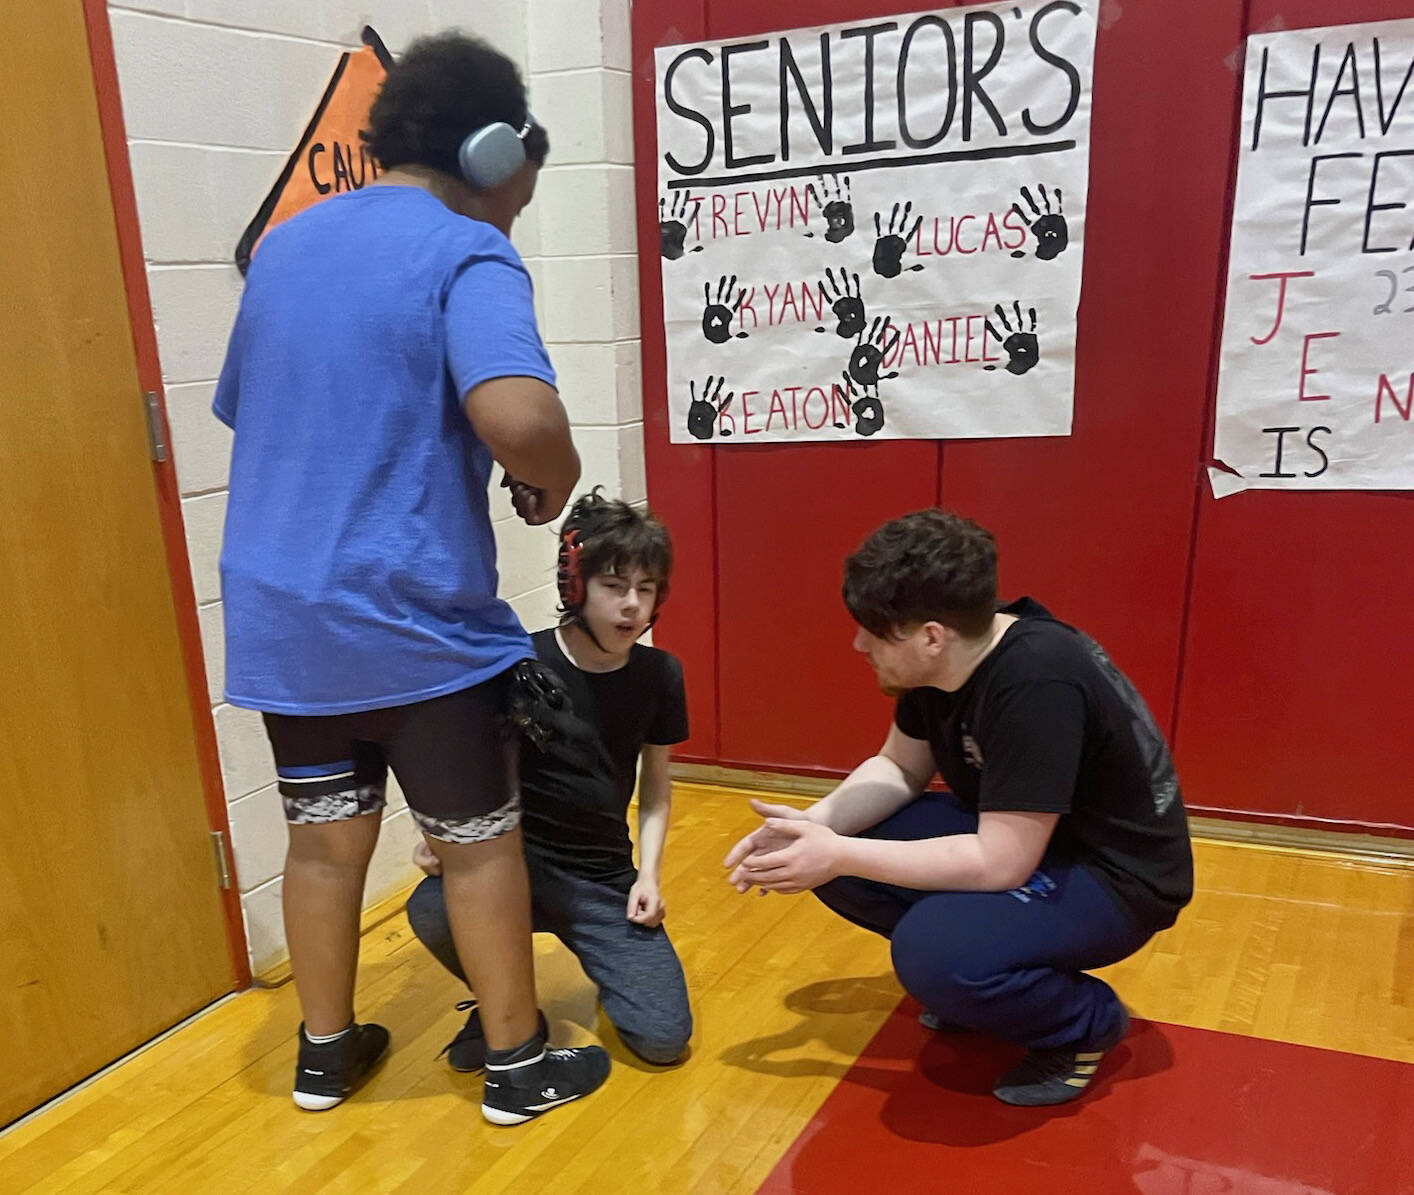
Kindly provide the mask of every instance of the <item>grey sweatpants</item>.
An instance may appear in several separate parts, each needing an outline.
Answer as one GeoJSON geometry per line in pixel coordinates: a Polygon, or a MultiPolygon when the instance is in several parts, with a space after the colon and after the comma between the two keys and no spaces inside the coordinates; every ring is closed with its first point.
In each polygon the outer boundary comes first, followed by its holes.
{"type": "MultiPolygon", "coordinates": [[[[662,1065],[676,1062],[685,1051],[693,1026],[682,966],[663,926],[647,928],[626,920],[627,893],[610,883],[585,879],[538,857],[533,848],[527,849],[527,865],[531,882],[533,931],[553,933],[575,956],[598,990],[600,1003],[626,1045],[646,1061],[662,1065]]],[[[428,877],[411,893],[406,910],[413,932],[445,968],[465,983],[465,976],[455,951],[440,877],[428,877]]]]}

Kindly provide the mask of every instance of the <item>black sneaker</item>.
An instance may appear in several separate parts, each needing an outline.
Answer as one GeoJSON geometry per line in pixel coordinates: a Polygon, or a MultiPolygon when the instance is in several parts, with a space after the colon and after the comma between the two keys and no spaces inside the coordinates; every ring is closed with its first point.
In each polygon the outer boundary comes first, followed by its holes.
{"type": "Polygon", "coordinates": [[[597,1046],[568,1049],[548,1049],[543,1035],[538,1035],[522,1046],[512,1051],[488,1052],[482,1111],[486,1120],[497,1125],[509,1126],[524,1123],[554,1108],[592,1093],[607,1080],[611,1064],[607,1051],[597,1046]]]}
{"type": "Polygon", "coordinates": [[[299,1052],[292,1094],[295,1104],[304,1110],[317,1111],[332,1108],[347,1098],[383,1056],[390,1042],[390,1035],[384,1027],[372,1023],[353,1026],[333,1042],[317,1043],[309,1041],[302,1023],[299,1030],[299,1052]]]}
{"type": "Polygon", "coordinates": [[[919,1023],[926,1029],[939,1034],[959,1034],[971,1032],[967,1027],[942,1019],[938,1014],[930,1010],[924,1010],[918,1017],[919,1023]]]}
{"type": "MultiPolygon", "coordinates": [[[[484,1068],[486,1057],[486,1043],[477,1001],[473,999],[459,1002],[456,1006],[457,1011],[470,1011],[465,1023],[454,1038],[441,1052],[438,1057],[446,1055],[451,1068],[459,1073],[476,1074],[484,1068]]],[[[539,1033],[542,1038],[548,1036],[548,1026],[542,1011],[539,1015],[539,1033]]]]}
{"type": "Polygon", "coordinates": [[[1083,1051],[1068,1047],[1030,1050],[1020,1063],[1000,1079],[992,1092],[1000,1101],[1016,1106],[1048,1106],[1068,1102],[1081,1096],[1089,1086],[1103,1056],[1122,1040],[1129,1028],[1129,1013],[1121,1005],[1119,1021],[1112,1032],[1083,1051]]]}

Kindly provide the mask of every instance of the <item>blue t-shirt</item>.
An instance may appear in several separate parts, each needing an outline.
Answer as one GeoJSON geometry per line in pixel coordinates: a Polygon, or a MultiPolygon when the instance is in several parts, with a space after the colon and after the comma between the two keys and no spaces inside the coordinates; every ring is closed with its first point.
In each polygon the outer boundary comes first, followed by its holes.
{"type": "Polygon", "coordinates": [[[226,698],[231,704],[277,713],[326,716],[407,704],[471,687],[534,653],[513,610],[496,596],[498,582],[487,492],[493,460],[462,411],[464,394],[483,381],[511,375],[556,381],[535,321],[530,278],[509,240],[490,225],[458,216],[421,188],[383,184],[325,200],[269,232],[254,257],[214,401],[214,413],[235,431],[221,568],[226,635],[226,698]]]}

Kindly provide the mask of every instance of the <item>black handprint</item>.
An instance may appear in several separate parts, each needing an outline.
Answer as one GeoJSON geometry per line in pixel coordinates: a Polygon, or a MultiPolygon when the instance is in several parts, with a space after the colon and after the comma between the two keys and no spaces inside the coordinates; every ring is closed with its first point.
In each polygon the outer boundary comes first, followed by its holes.
{"type": "MultiPolygon", "coordinates": [[[[914,205],[909,201],[900,208],[900,204],[895,202],[886,231],[882,226],[881,213],[876,211],[874,218],[877,239],[873,254],[873,269],[879,276],[890,278],[898,276],[903,271],[902,258],[907,248],[907,242],[917,234],[923,220],[921,214],[911,228],[907,227],[914,205]]],[[[913,272],[924,268],[920,263],[907,268],[913,272]]]]}
{"type": "MultiPolygon", "coordinates": [[[[724,274],[719,281],[715,301],[712,294],[710,282],[704,283],[705,308],[702,319],[702,332],[711,343],[720,344],[727,342],[732,336],[731,325],[734,317],[741,307],[746,295],[744,287],[739,290],[734,305],[729,306],[733,290],[737,290],[738,277],[734,275],[728,279],[724,274]]],[[[736,333],[738,338],[745,338],[748,334],[743,331],[736,333]]]]}
{"type": "MultiPolygon", "coordinates": [[[[820,188],[818,192],[814,183],[807,184],[807,191],[824,215],[827,226],[824,239],[832,243],[839,243],[854,233],[855,225],[852,203],[852,189],[849,176],[836,174],[828,181],[822,173],[819,177],[820,188]]],[[[806,237],[814,237],[814,232],[807,232],[806,237]]]]}
{"type": "MultiPolygon", "coordinates": [[[[674,192],[670,207],[666,199],[660,198],[660,253],[666,260],[677,260],[686,253],[685,244],[688,224],[696,219],[702,203],[702,198],[693,199],[684,189],[674,192]]],[[[703,247],[699,243],[691,252],[701,252],[703,247]]]]}
{"type": "MultiPolygon", "coordinates": [[[[847,371],[853,380],[863,386],[877,385],[881,378],[880,369],[885,357],[898,344],[902,334],[891,322],[891,317],[875,318],[871,324],[868,337],[864,339],[862,327],[859,341],[852,352],[847,371]]],[[[897,371],[882,376],[888,379],[897,376],[897,371]]]]}
{"type": "Polygon", "coordinates": [[[1036,333],[1037,316],[1035,307],[1029,308],[1029,330],[1024,323],[1019,301],[1014,303],[1015,329],[1008,320],[1007,315],[1001,304],[997,304],[994,309],[1007,335],[1003,337],[993,325],[989,317],[985,322],[986,329],[1008,355],[1006,371],[1018,376],[1026,373],[1039,363],[1039,347],[1036,333]]]}
{"type": "MultiPolygon", "coordinates": [[[[1063,214],[1062,193],[1059,188],[1054,188],[1055,206],[1053,210],[1050,197],[1045,184],[1040,184],[1039,190],[1044,208],[1038,206],[1029,189],[1024,186],[1020,188],[1021,195],[1025,199],[1035,218],[1033,222],[1017,202],[1011,207],[1031,231],[1036,241],[1035,255],[1038,260],[1052,260],[1064,252],[1069,243],[1068,226],[1063,214]]],[[[1012,257],[1021,257],[1025,254],[1020,250],[1013,252],[1012,257]]]]}
{"type": "Polygon", "coordinates": [[[687,429],[694,438],[701,440],[711,439],[719,416],[727,410],[734,397],[734,392],[729,392],[724,399],[721,395],[725,378],[709,376],[703,386],[702,396],[698,398],[695,382],[689,381],[691,399],[687,419],[687,429]]]}
{"type": "Polygon", "coordinates": [[[884,425],[884,414],[879,394],[877,383],[872,386],[863,385],[858,388],[847,371],[842,375],[844,379],[845,389],[851,401],[851,409],[856,418],[855,427],[856,433],[862,436],[870,436],[878,432],[884,425]]]}
{"type": "MultiPolygon", "coordinates": [[[[850,275],[843,267],[837,280],[832,269],[827,268],[826,275],[828,286],[823,282],[819,284],[821,293],[826,300],[831,301],[831,309],[838,322],[836,333],[841,338],[857,338],[865,327],[866,315],[859,274],[850,275]],[[853,291],[850,284],[851,276],[853,281],[853,291]]],[[[823,333],[826,328],[820,327],[815,330],[823,333]]]]}

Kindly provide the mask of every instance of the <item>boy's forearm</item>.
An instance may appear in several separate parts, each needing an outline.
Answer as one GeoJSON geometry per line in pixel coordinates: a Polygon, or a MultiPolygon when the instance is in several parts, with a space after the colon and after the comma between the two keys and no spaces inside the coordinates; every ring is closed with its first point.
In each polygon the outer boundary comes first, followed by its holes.
{"type": "Polygon", "coordinates": [[[561,496],[571,492],[581,476],[581,464],[573,442],[568,415],[555,388],[539,379],[513,376],[489,379],[476,387],[464,398],[465,412],[478,436],[490,450],[495,460],[516,480],[561,496]]]}
{"type": "Polygon", "coordinates": [[[880,841],[852,837],[844,846],[843,873],[878,882],[927,891],[1002,891],[1014,882],[987,858],[977,835],[958,835],[949,837],[914,841],[880,841]]]}
{"type": "Polygon", "coordinates": [[[560,428],[547,428],[533,440],[529,441],[516,452],[499,461],[515,479],[553,493],[571,493],[581,476],[581,462],[573,443],[560,428]]]}
{"type": "Polygon", "coordinates": [[[665,793],[641,793],[639,813],[639,867],[640,873],[657,882],[661,875],[661,866],[671,813],[671,790],[665,793]]]}
{"type": "Polygon", "coordinates": [[[889,817],[918,796],[919,790],[899,766],[883,755],[876,755],[864,761],[826,797],[809,810],[808,817],[844,836],[854,836],[889,817]]]}

